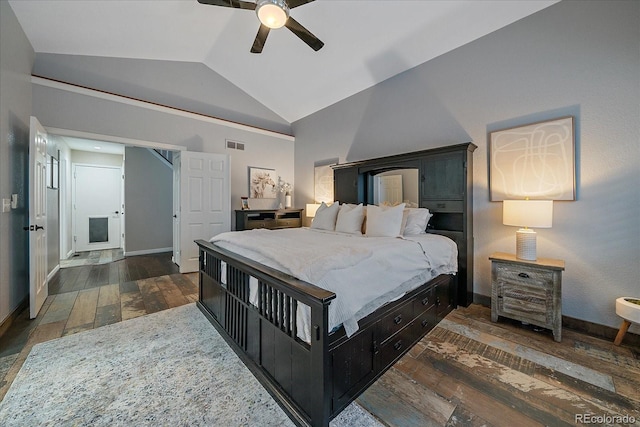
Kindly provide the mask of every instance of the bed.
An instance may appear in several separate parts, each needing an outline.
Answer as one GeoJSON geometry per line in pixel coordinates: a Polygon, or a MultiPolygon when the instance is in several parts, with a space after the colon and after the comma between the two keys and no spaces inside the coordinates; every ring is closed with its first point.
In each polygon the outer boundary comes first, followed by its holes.
{"type": "MultiPolygon", "coordinates": [[[[327,264],[325,269],[304,269],[304,260],[296,261],[294,254],[304,252],[309,239],[338,239],[329,232],[302,229],[273,231],[260,230],[226,233],[210,241],[198,240],[200,255],[200,292],[198,306],[247,366],[297,425],[325,426],[391,366],[458,304],[468,305],[467,285],[472,278],[472,240],[470,163],[475,146],[469,143],[344,165],[335,169],[336,193],[346,202],[368,204],[370,196],[370,178],[380,171],[416,165],[424,178],[432,172],[423,168],[446,164],[447,182],[463,183],[462,194],[457,189],[448,195],[442,189],[432,198],[428,192],[429,184],[421,179],[420,205],[433,213],[425,234],[417,238],[397,238],[393,245],[407,244],[426,254],[428,267],[415,274],[407,267],[406,275],[379,280],[387,285],[380,294],[386,297],[364,301],[363,306],[344,307],[340,281],[353,282],[352,278],[359,276],[351,262],[341,265],[327,264]],[[453,247],[453,255],[428,255],[427,240],[453,247]],[[303,245],[288,251],[283,239],[275,249],[265,246],[271,235],[277,241],[283,236],[303,245]],[[347,184],[356,187],[356,191],[345,191],[344,169],[356,180],[347,184]],[[284,261],[267,257],[279,248],[284,252],[284,261]],[[245,235],[237,242],[234,236],[245,235]]],[[[351,253],[364,270],[375,277],[383,277],[372,268],[381,262],[379,251],[388,244],[377,242],[368,253],[359,243],[351,253]]],[[[337,251],[332,262],[344,262],[345,256],[337,251]]],[[[419,262],[419,252],[414,260],[408,256],[407,266],[419,262]]],[[[351,236],[354,242],[369,238],[351,236]]]]}

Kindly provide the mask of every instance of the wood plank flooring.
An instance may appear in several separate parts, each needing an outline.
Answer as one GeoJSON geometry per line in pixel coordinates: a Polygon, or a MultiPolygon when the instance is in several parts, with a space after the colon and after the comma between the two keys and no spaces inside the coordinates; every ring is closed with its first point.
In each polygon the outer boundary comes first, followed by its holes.
{"type": "Polygon", "coordinates": [[[627,346],[614,346],[612,342],[564,329],[562,343],[555,343],[549,330],[538,331],[507,319],[494,324],[490,320],[490,309],[475,304],[452,312],[358,399],[361,404],[388,426],[567,426],[584,424],[587,416],[633,416],[632,422],[622,422],[610,417],[595,425],[640,425],[640,349],[627,346]]]}
{"type": "Polygon", "coordinates": [[[71,267],[59,270],[49,283],[49,296],[36,319],[30,320],[28,309],[23,312],[0,339],[0,400],[3,398],[31,349],[36,343],[130,319],[196,301],[198,297],[197,273],[180,274],[176,265],[171,262],[171,254],[155,254],[126,258],[106,264],[71,267]]]}
{"type": "MultiPolygon", "coordinates": [[[[609,419],[594,425],[640,425],[640,348],[627,345],[615,346],[610,342],[564,328],[562,343],[555,343],[549,330],[538,331],[507,319],[492,324],[489,308],[471,304],[469,308],[459,308],[450,314],[359,398],[358,402],[386,425],[391,427],[436,426],[564,426],[588,424],[578,417],[587,415],[635,417],[631,423],[609,419]]],[[[61,269],[50,283],[50,295],[37,319],[29,320],[27,309],[0,340],[0,400],[2,399],[34,344],[48,340],[178,306],[197,300],[197,274],[181,275],[171,260],[169,254],[127,258],[108,264],[61,269]]]]}

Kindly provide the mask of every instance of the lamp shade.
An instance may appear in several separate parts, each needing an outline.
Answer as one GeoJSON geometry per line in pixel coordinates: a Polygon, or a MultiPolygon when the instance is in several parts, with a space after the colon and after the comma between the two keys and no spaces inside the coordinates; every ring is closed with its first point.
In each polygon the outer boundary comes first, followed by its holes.
{"type": "Polygon", "coordinates": [[[318,209],[321,205],[322,204],[313,203],[311,204],[306,204],[306,210],[305,208],[306,215],[307,217],[311,217],[311,218],[315,217],[315,215],[318,209]]]}
{"type": "Polygon", "coordinates": [[[503,225],[537,228],[552,228],[553,206],[553,202],[549,200],[503,200],[503,225]]]}

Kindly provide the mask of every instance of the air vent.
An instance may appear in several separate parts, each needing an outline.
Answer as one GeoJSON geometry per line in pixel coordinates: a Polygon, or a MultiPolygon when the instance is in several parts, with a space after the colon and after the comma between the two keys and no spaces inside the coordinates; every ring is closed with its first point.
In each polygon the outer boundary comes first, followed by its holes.
{"type": "Polygon", "coordinates": [[[245,150],[245,144],[240,142],[230,141],[232,140],[227,140],[226,142],[228,150],[229,149],[235,149],[243,151],[245,150]]]}

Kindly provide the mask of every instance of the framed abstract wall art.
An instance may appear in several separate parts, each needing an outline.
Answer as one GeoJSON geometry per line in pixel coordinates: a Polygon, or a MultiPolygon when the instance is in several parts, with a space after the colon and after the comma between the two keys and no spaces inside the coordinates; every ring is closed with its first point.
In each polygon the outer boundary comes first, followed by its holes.
{"type": "Polygon", "coordinates": [[[543,200],[575,200],[575,151],[574,118],[570,116],[489,132],[489,179],[490,201],[498,201],[525,198],[543,200]]]}
{"type": "Polygon", "coordinates": [[[320,165],[316,165],[314,169],[314,194],[315,202],[318,203],[323,202],[330,203],[334,201],[334,181],[333,170],[330,165],[338,162],[334,161],[330,164],[320,165]]]}

